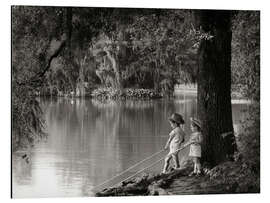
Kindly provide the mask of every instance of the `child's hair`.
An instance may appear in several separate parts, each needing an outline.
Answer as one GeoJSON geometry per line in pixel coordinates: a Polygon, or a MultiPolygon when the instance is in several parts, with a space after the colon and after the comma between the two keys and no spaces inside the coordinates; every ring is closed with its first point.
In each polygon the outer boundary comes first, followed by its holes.
{"type": "Polygon", "coordinates": [[[178,123],[172,120],[170,120],[170,122],[174,123],[179,127],[180,127],[180,123],[178,123]]]}
{"type": "Polygon", "coordinates": [[[195,126],[197,130],[200,131],[201,131],[201,128],[199,126],[192,122],[191,124],[194,128],[195,126]]]}
{"type": "Polygon", "coordinates": [[[182,115],[181,115],[177,113],[174,113],[171,115],[172,116],[168,118],[170,121],[177,124],[177,126],[181,126],[180,125],[185,123],[184,119],[183,119],[182,115]]]}

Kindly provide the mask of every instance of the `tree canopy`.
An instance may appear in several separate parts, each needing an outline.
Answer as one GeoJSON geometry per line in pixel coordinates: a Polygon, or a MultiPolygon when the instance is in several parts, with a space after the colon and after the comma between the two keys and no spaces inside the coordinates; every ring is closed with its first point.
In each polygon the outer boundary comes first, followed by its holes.
{"type": "MultiPolygon", "coordinates": [[[[36,95],[74,95],[81,96],[89,94],[93,89],[99,86],[105,86],[119,89],[126,88],[140,88],[153,89],[166,95],[171,95],[175,84],[188,83],[196,83],[198,78],[198,49],[202,40],[212,37],[200,27],[195,26],[195,21],[193,10],[162,9],[102,8],[58,7],[24,6],[12,6],[12,13],[12,137],[14,149],[26,143],[31,143],[36,139],[44,137],[43,128],[44,123],[36,95]]],[[[232,63],[232,85],[240,86],[247,96],[259,101],[259,65],[260,61],[259,46],[259,12],[253,11],[239,11],[234,13],[232,20],[232,63]]]]}

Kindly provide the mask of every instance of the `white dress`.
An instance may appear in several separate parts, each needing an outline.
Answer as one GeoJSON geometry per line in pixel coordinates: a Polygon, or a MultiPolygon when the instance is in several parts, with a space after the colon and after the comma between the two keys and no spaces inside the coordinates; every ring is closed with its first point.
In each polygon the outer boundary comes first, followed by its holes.
{"type": "Polygon", "coordinates": [[[201,145],[198,143],[201,143],[202,137],[201,133],[199,132],[194,132],[196,133],[192,133],[190,138],[190,142],[199,142],[195,144],[191,144],[190,147],[190,149],[189,156],[196,157],[201,157],[201,145]]]}
{"type": "Polygon", "coordinates": [[[177,150],[180,148],[182,141],[183,143],[184,136],[184,132],[178,127],[177,127],[171,131],[169,135],[173,137],[170,143],[170,149],[169,154],[179,153],[178,152],[177,150]]]}

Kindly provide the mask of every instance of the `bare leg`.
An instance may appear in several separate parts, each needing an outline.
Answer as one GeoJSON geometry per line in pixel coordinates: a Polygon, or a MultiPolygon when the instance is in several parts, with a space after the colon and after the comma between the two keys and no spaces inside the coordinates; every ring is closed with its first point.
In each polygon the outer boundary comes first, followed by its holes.
{"type": "Polygon", "coordinates": [[[165,162],[164,167],[162,173],[166,173],[167,169],[168,170],[170,159],[171,161],[172,156],[171,155],[167,155],[165,158],[165,162]]]}
{"type": "Polygon", "coordinates": [[[197,157],[194,157],[193,161],[194,163],[194,173],[197,173],[197,157]]]}
{"type": "Polygon", "coordinates": [[[189,175],[190,176],[192,176],[196,174],[197,172],[197,166],[196,157],[194,157],[192,158],[194,165],[193,173],[192,171],[189,175]]]}
{"type": "Polygon", "coordinates": [[[201,173],[201,169],[200,158],[198,156],[197,161],[197,174],[200,174],[201,173]]]}
{"type": "Polygon", "coordinates": [[[175,166],[175,168],[179,168],[180,166],[179,161],[178,154],[173,154],[172,156],[175,166]]]}

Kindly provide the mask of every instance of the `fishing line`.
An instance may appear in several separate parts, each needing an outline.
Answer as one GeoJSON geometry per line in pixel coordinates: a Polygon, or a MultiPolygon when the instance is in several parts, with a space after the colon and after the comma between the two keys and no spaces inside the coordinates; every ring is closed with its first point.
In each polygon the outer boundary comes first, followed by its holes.
{"type": "MultiPolygon", "coordinates": [[[[124,182],[137,175],[143,171],[150,168],[160,162],[161,161],[165,159],[163,158],[162,158],[158,160],[149,166],[146,167],[140,170],[134,174],[121,181],[117,183],[110,187],[113,187],[117,185],[122,182],[124,182]]],[[[187,144],[182,147],[183,148],[178,149],[175,153],[180,151],[182,150],[191,144],[193,143],[187,143],[187,144]]],[[[100,186],[110,181],[116,177],[118,177],[120,174],[116,176],[107,181],[105,181],[105,182],[95,187],[96,189],[99,186],[100,186]]],[[[141,162],[142,162],[159,153],[164,151],[164,149],[152,155],[146,159],[142,160],[141,162]]],[[[130,169],[130,168],[134,168],[135,165],[126,170],[124,172],[130,169]]],[[[137,166],[140,162],[137,164],[136,164],[137,166]]],[[[122,173],[123,175],[123,172],[122,173]]]]}
{"type": "Polygon", "coordinates": [[[164,151],[166,150],[163,150],[165,149],[161,150],[153,154],[145,159],[144,159],[136,164],[130,167],[119,174],[118,174],[110,179],[105,181],[102,183],[94,187],[95,188],[97,188],[105,184],[106,183],[107,183],[116,178],[119,176],[120,176],[128,171],[133,168],[137,166],[147,160],[164,151]]]}

